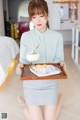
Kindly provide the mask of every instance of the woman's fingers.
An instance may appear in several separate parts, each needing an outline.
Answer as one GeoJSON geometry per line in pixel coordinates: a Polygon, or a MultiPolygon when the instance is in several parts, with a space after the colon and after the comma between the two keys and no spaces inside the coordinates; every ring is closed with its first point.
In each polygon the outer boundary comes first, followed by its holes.
{"type": "Polygon", "coordinates": [[[18,67],[21,72],[24,67],[24,65],[20,63],[19,62],[18,67]]]}
{"type": "Polygon", "coordinates": [[[67,68],[65,62],[60,62],[60,65],[67,74],[67,68]]]}

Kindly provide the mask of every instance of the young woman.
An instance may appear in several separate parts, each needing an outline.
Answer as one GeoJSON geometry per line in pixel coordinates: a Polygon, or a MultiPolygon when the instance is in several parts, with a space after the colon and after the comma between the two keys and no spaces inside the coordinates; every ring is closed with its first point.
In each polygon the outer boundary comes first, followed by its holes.
{"type": "MultiPolygon", "coordinates": [[[[64,61],[63,42],[62,35],[59,33],[55,31],[49,29],[48,22],[48,7],[46,1],[42,0],[31,0],[29,4],[28,9],[30,20],[31,21],[32,21],[35,27],[33,30],[23,33],[21,38],[20,49],[20,59],[19,68],[21,69],[25,66],[23,65],[28,63],[28,62],[26,58],[26,54],[34,49],[37,44],[40,44],[39,48],[36,50],[39,52],[40,56],[39,63],[55,63],[59,62],[61,66],[61,67],[65,67],[64,61]]],[[[26,105],[22,98],[19,97],[18,99],[21,103],[21,99],[24,108],[25,114],[28,118],[30,120],[55,120],[56,111],[56,107],[58,95],[58,81],[56,80],[27,80],[23,81],[23,86],[26,105]],[[45,107],[44,108],[42,113],[42,111],[41,106],[45,107]]]]}

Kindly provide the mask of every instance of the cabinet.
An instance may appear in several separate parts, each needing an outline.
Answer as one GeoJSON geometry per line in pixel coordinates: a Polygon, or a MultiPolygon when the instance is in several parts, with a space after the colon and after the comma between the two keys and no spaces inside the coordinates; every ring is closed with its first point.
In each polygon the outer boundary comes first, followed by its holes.
{"type": "Polygon", "coordinates": [[[72,21],[68,20],[66,21],[62,21],[61,24],[61,30],[69,30],[73,28],[71,27],[73,27],[79,22],[77,21],[72,21]]]}
{"type": "Polygon", "coordinates": [[[72,28],[72,57],[76,64],[80,64],[79,61],[80,56],[79,58],[80,49],[80,34],[79,36],[80,30],[80,25],[78,25],[72,28]]]}
{"type": "Polygon", "coordinates": [[[79,17],[79,11],[80,9],[78,5],[78,2],[53,2],[53,4],[48,4],[49,8],[49,19],[50,23],[49,21],[50,27],[51,29],[60,30],[68,30],[72,29],[72,27],[79,23],[80,18],[79,17]]]}

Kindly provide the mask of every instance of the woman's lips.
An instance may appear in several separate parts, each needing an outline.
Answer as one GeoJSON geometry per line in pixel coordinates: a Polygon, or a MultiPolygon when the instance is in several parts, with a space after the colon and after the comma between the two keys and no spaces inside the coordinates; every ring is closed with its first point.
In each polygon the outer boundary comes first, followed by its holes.
{"type": "Polygon", "coordinates": [[[43,24],[37,24],[37,26],[41,26],[43,24]]]}

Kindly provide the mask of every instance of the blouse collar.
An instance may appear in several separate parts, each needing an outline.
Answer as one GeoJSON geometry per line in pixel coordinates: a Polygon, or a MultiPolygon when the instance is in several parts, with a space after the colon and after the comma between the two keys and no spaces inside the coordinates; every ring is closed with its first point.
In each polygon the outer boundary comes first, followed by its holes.
{"type": "Polygon", "coordinates": [[[49,28],[47,28],[45,32],[41,33],[37,28],[34,28],[37,34],[41,35],[42,37],[43,35],[48,33],[49,28]]]}

